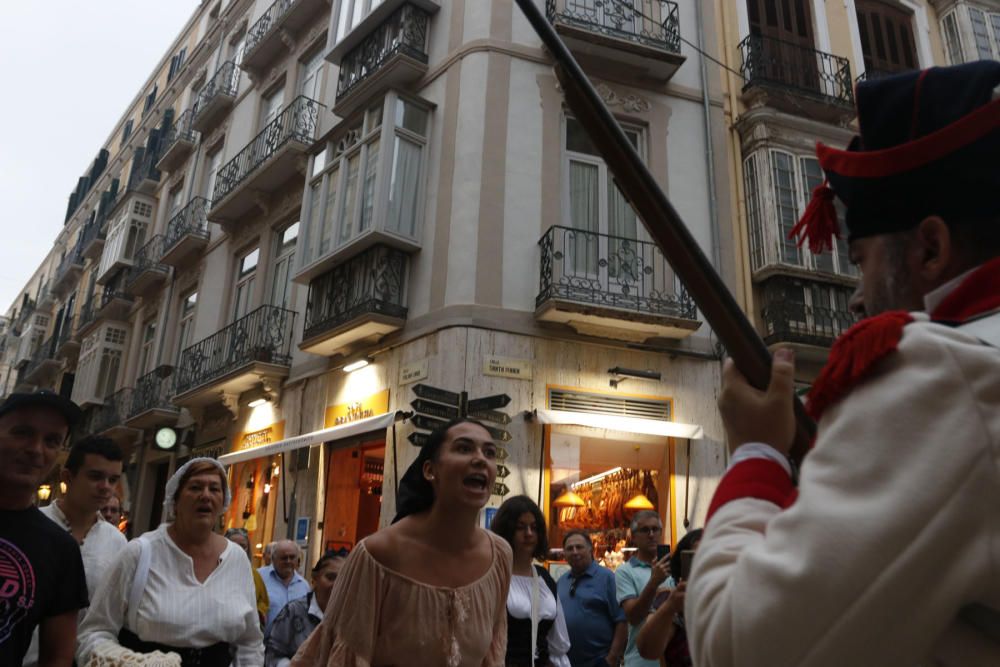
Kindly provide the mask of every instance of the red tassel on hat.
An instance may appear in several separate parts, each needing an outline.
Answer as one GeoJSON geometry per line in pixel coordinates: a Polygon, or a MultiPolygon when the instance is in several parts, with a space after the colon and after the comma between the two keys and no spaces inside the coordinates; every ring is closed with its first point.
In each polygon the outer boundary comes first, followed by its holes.
{"type": "Polygon", "coordinates": [[[806,407],[807,413],[817,421],[826,409],[840,400],[857,384],[866,377],[878,362],[896,349],[902,337],[904,328],[914,318],[906,311],[889,311],[857,323],[834,342],[826,364],[810,390],[806,407]]]}
{"type": "Polygon", "coordinates": [[[798,247],[802,246],[803,242],[808,238],[810,251],[814,254],[833,249],[833,237],[840,238],[839,226],[837,218],[837,212],[834,203],[834,192],[825,182],[815,188],[810,201],[803,215],[788,235],[789,240],[798,237],[798,247]]]}

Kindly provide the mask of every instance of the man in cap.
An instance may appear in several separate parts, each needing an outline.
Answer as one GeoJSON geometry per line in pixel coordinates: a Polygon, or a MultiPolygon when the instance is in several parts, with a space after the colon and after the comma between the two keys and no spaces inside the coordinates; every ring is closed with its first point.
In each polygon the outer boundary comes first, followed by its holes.
{"type": "Polygon", "coordinates": [[[76,641],[77,612],[88,605],[87,587],[80,550],[75,539],[65,530],[41,513],[33,504],[35,492],[52,468],[68,440],[70,430],[80,418],[80,410],[74,403],[52,392],[42,391],[30,394],[11,394],[0,406],[0,665],[20,666],[35,628],[39,627],[40,651],[38,664],[42,667],[68,667],[72,663],[76,641]]]}
{"type": "Polygon", "coordinates": [[[1000,664],[996,619],[1000,602],[1000,328],[1000,63],[985,61],[955,67],[930,69],[857,85],[859,132],[847,150],[816,148],[829,184],[818,188],[799,226],[815,252],[829,247],[838,226],[832,196],[844,202],[852,258],[863,271],[863,306],[869,316],[837,340],[809,395],[807,409],[818,422],[818,437],[802,468],[797,490],[786,458],[795,432],[792,411],[794,361],[789,351],[776,352],[768,390],[756,391],[727,361],[719,403],[733,457],[709,508],[709,519],[689,583],[686,604],[691,651],[696,665],[787,667],[1000,664]]]}

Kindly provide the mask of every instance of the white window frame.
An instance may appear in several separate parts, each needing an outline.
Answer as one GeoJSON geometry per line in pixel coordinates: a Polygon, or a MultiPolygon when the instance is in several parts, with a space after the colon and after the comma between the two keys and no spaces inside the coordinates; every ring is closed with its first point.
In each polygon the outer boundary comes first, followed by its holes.
{"type": "Polygon", "coordinates": [[[152,318],[143,323],[140,343],[139,362],[137,370],[137,377],[142,377],[153,369],[155,351],[156,333],[156,319],[152,318]]]}
{"type": "Polygon", "coordinates": [[[946,54],[950,65],[955,65],[964,63],[966,59],[963,46],[962,29],[959,19],[958,7],[956,7],[942,16],[940,20],[940,24],[942,37],[946,54]],[[948,25],[950,22],[954,30],[954,36],[949,35],[948,25]],[[961,60],[957,61],[955,57],[956,53],[961,60]],[[957,44],[952,40],[957,40],[957,44]]]}
{"type": "Polygon", "coordinates": [[[232,321],[236,321],[245,316],[253,310],[254,296],[257,274],[260,267],[260,246],[258,245],[237,255],[233,296],[232,321]],[[252,267],[244,270],[244,264],[250,256],[256,254],[256,258],[252,267]]]}
{"type": "Polygon", "coordinates": [[[274,248],[271,272],[271,280],[270,301],[271,305],[288,309],[293,304],[294,286],[292,279],[295,268],[295,257],[299,235],[302,231],[301,222],[297,220],[292,223],[284,226],[275,231],[274,238],[274,248]],[[289,241],[284,241],[284,236],[294,228],[295,236],[289,241]],[[282,298],[278,298],[279,287],[283,293],[282,298]]]}
{"type": "Polygon", "coordinates": [[[338,43],[352,31],[375,8],[385,0],[341,0],[335,16],[336,36],[334,44],[338,43]]]}
{"type": "Polygon", "coordinates": [[[192,290],[181,296],[179,307],[179,318],[177,352],[177,365],[179,366],[183,351],[189,347],[194,343],[194,326],[197,307],[198,291],[192,290]],[[187,307],[190,300],[191,306],[187,307]]]}
{"type": "Polygon", "coordinates": [[[305,58],[299,62],[299,82],[298,86],[299,94],[313,100],[320,100],[322,96],[325,58],[323,50],[317,48],[305,58]]]}

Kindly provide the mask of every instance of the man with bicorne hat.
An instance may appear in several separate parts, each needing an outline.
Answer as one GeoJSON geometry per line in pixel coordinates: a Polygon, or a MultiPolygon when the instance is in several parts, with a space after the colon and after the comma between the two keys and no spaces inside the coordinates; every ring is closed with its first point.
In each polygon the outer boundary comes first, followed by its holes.
{"type": "Polygon", "coordinates": [[[872,667],[928,665],[1000,666],[1000,228],[1000,62],[983,62],[902,74],[857,85],[859,134],[846,150],[816,146],[828,182],[817,189],[796,231],[815,253],[829,248],[839,231],[833,197],[843,201],[852,260],[861,268],[866,318],[834,343],[828,362],[810,391],[806,409],[818,422],[818,434],[796,489],[786,456],[793,440],[793,358],[789,350],[776,352],[768,391],[756,391],[727,361],[719,404],[733,456],[713,500],[687,592],[686,611],[693,662],[704,667],[872,667]]]}

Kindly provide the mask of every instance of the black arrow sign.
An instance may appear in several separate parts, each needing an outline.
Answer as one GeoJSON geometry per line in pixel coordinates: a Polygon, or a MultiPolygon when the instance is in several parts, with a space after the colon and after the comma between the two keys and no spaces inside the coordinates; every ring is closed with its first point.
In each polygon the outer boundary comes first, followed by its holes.
{"type": "Polygon", "coordinates": [[[509,492],[509,488],[505,484],[498,482],[494,483],[493,495],[502,496],[500,497],[507,495],[509,492]]]}
{"type": "Polygon", "coordinates": [[[458,419],[459,415],[459,408],[432,402],[424,399],[416,399],[410,403],[414,411],[424,414],[448,420],[458,419]]]}
{"type": "Polygon", "coordinates": [[[419,432],[413,432],[408,436],[408,440],[414,445],[418,447],[422,447],[426,445],[429,439],[429,435],[425,433],[419,432]]]}
{"type": "Polygon", "coordinates": [[[461,394],[422,384],[415,384],[412,388],[416,396],[452,406],[459,406],[461,401],[461,394]]]}
{"type": "Polygon", "coordinates": [[[488,425],[484,424],[484,428],[491,434],[493,438],[502,442],[507,442],[511,440],[511,436],[509,432],[503,429],[496,428],[488,425]]]}
{"type": "Polygon", "coordinates": [[[511,402],[511,398],[505,394],[501,394],[475,399],[469,401],[467,409],[469,413],[480,412],[490,410],[494,410],[505,407],[511,402]]]}
{"type": "Polygon", "coordinates": [[[505,478],[510,475],[510,470],[505,466],[501,464],[497,466],[497,477],[501,479],[505,478]]]}
{"type": "Polygon", "coordinates": [[[446,421],[423,415],[415,415],[411,420],[415,427],[421,429],[431,431],[447,423],[446,421]]]}
{"type": "Polygon", "coordinates": [[[491,422],[505,425],[511,423],[511,417],[505,413],[493,410],[484,410],[482,411],[470,413],[470,417],[478,420],[491,422]]]}

